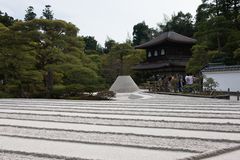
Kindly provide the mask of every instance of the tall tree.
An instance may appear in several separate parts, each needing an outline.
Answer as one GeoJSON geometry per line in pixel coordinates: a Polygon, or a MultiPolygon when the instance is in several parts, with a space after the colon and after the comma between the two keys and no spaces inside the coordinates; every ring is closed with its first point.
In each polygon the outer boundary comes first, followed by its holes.
{"type": "Polygon", "coordinates": [[[25,21],[29,21],[35,19],[36,17],[36,13],[34,13],[34,7],[33,6],[29,6],[26,11],[25,18],[24,19],[25,21]]]}
{"type": "Polygon", "coordinates": [[[143,22],[139,23],[135,25],[134,24],[133,31],[133,44],[134,46],[139,45],[152,39],[153,37],[152,29],[149,28],[147,24],[146,26],[146,24],[143,20],[143,22]]]}
{"type": "Polygon", "coordinates": [[[180,11],[180,12],[177,13],[177,15],[173,14],[170,20],[165,23],[167,24],[159,24],[160,30],[164,32],[169,31],[174,31],[180,34],[182,34],[186,36],[192,37],[194,32],[194,27],[193,22],[192,15],[189,13],[184,14],[184,13],[180,11]]]}
{"type": "Polygon", "coordinates": [[[115,40],[114,40],[109,37],[107,37],[107,38],[104,45],[105,45],[105,50],[104,51],[105,53],[109,53],[112,48],[115,44],[117,44],[115,40]]]}
{"type": "Polygon", "coordinates": [[[122,75],[124,74],[123,66],[124,64],[124,56],[126,56],[130,52],[132,48],[131,45],[130,45],[127,43],[123,43],[115,45],[114,45],[111,51],[112,53],[116,54],[120,62],[119,74],[122,75]]]}
{"type": "MultiPolygon", "coordinates": [[[[206,9],[204,12],[203,10],[201,11],[206,13],[206,11],[208,12],[209,17],[222,16],[223,16],[227,19],[232,19],[230,20],[236,21],[238,16],[239,16],[240,10],[240,0],[204,0],[202,4],[200,5],[198,10],[197,11],[197,18],[200,10],[199,9],[203,7],[201,6],[207,6],[207,11],[206,9]]],[[[198,17],[197,20],[198,22],[198,17]]]]}
{"type": "MultiPolygon", "coordinates": [[[[11,28],[12,33],[16,33],[20,34],[19,37],[24,39],[19,42],[24,42],[23,40],[26,39],[30,42],[26,42],[26,46],[22,49],[26,48],[29,53],[35,53],[34,59],[34,63],[35,69],[41,73],[43,81],[44,87],[48,96],[50,96],[53,88],[53,84],[57,82],[55,76],[62,72],[55,72],[55,68],[59,65],[64,63],[68,63],[69,60],[72,63],[76,62],[79,63],[78,59],[80,58],[80,53],[73,53],[73,48],[75,51],[78,46],[74,45],[77,44],[77,35],[78,29],[73,25],[60,20],[35,19],[31,21],[21,22],[21,21],[14,24],[11,28]],[[71,42],[71,45],[67,44],[71,42]],[[67,52],[69,54],[64,54],[67,52]]],[[[25,59],[20,61],[27,62],[29,61],[25,59]]],[[[19,43],[16,41],[14,44],[19,43]]]]}
{"type": "Polygon", "coordinates": [[[8,15],[6,12],[4,13],[0,11],[0,23],[1,23],[6,26],[7,26],[7,27],[12,25],[14,22],[14,18],[8,15]]]}
{"type": "Polygon", "coordinates": [[[14,25],[9,29],[0,31],[0,61],[5,63],[0,63],[0,72],[2,73],[1,77],[3,78],[4,84],[4,91],[8,92],[12,94],[16,97],[28,97],[30,91],[33,95],[36,89],[41,85],[43,78],[41,72],[36,70],[35,65],[36,63],[35,58],[36,52],[34,52],[28,44],[32,41],[28,38],[29,32],[24,33],[20,32],[16,32],[11,29],[14,25]]]}
{"type": "Polygon", "coordinates": [[[53,11],[49,8],[51,8],[51,5],[46,5],[45,8],[42,13],[44,15],[42,16],[46,18],[44,19],[53,20],[53,15],[54,17],[53,11]]]}
{"type": "Polygon", "coordinates": [[[139,63],[139,62],[144,60],[145,56],[145,51],[141,50],[137,50],[132,47],[129,43],[119,43],[121,44],[116,43],[111,49],[109,53],[102,56],[103,62],[103,68],[102,70],[104,77],[106,80],[108,84],[112,84],[118,75],[133,75],[133,71],[130,69],[135,65],[139,63]]]}
{"type": "Polygon", "coordinates": [[[97,42],[93,36],[86,36],[84,37],[83,38],[83,39],[85,43],[85,50],[96,50],[97,48],[97,42]]]}
{"type": "Polygon", "coordinates": [[[237,17],[239,16],[239,11],[240,0],[203,0],[201,5],[198,7],[196,17],[196,31],[194,35],[198,40],[198,45],[194,49],[193,58],[189,61],[189,65],[188,70],[192,68],[193,69],[197,70],[201,69],[201,65],[196,61],[194,59],[194,57],[198,57],[196,59],[204,65],[203,61],[207,59],[203,57],[208,57],[209,62],[214,63],[221,63],[227,65],[232,65],[237,64],[238,58],[237,54],[240,43],[240,24],[237,17]],[[200,54],[204,55],[206,56],[201,57],[200,54]],[[204,46],[204,49],[199,46],[204,46]]]}
{"type": "Polygon", "coordinates": [[[207,21],[209,18],[210,16],[211,18],[211,13],[210,8],[211,8],[210,4],[205,3],[201,3],[203,4],[199,5],[196,11],[197,12],[196,15],[196,24],[197,26],[199,22],[200,23],[207,21]]]}
{"type": "MultiPolygon", "coordinates": [[[[240,12],[240,0],[232,0],[233,4],[233,11],[234,19],[238,19],[240,12]]],[[[240,26],[240,23],[238,23],[238,26],[240,26]]],[[[240,27],[239,28],[240,30],[240,27]]]]}
{"type": "Polygon", "coordinates": [[[186,71],[189,73],[193,74],[197,74],[209,61],[209,57],[207,53],[207,47],[203,45],[194,45],[192,49],[193,55],[189,61],[186,67],[186,71]]]}
{"type": "Polygon", "coordinates": [[[100,74],[97,62],[93,61],[93,56],[91,58],[84,54],[84,42],[82,38],[77,36],[78,28],[74,25],[61,20],[34,19],[30,21],[21,21],[14,23],[14,25],[8,28],[5,26],[0,24],[0,61],[5,63],[0,63],[0,78],[4,80],[4,91],[8,93],[14,93],[14,97],[34,97],[34,95],[40,95],[40,97],[51,97],[55,95],[55,97],[66,95],[71,96],[77,95],[77,93],[88,91],[95,91],[103,86],[103,81],[100,74]]]}

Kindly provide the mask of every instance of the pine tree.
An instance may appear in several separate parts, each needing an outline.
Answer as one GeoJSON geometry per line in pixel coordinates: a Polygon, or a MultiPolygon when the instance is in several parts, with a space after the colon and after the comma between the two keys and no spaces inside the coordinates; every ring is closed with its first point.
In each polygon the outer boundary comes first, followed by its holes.
{"type": "Polygon", "coordinates": [[[53,20],[53,15],[54,15],[52,11],[51,9],[50,11],[51,5],[46,5],[44,10],[43,11],[42,15],[43,13],[43,17],[44,17],[49,20],[53,20]]]}
{"type": "Polygon", "coordinates": [[[36,13],[33,12],[34,9],[33,6],[29,6],[26,11],[25,18],[24,19],[25,21],[29,21],[32,20],[36,18],[36,13]]]}

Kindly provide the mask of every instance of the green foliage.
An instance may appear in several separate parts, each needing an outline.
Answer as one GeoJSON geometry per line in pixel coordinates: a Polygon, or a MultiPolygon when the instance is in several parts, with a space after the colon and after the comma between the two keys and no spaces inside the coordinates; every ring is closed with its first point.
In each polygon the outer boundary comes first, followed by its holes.
{"type": "MultiPolygon", "coordinates": [[[[92,68],[97,72],[99,73],[102,69],[102,64],[103,66],[102,61],[102,56],[95,54],[91,55],[88,56],[89,60],[92,64],[93,65],[95,66],[91,67],[89,68],[92,68]]],[[[88,65],[90,65],[89,63],[88,65]]]]}
{"type": "Polygon", "coordinates": [[[83,37],[83,39],[85,43],[85,50],[95,50],[96,52],[97,46],[97,42],[94,37],[90,36],[85,36],[87,37],[83,37]]]}
{"type": "Polygon", "coordinates": [[[80,68],[74,68],[70,70],[65,73],[65,76],[64,80],[66,84],[70,84],[74,83],[73,84],[77,83],[85,85],[94,84],[98,83],[98,77],[96,73],[92,70],[88,68],[82,67],[80,68]]]}
{"type": "Polygon", "coordinates": [[[213,78],[205,78],[205,79],[203,83],[203,88],[204,86],[205,90],[210,91],[214,91],[217,86],[219,85],[217,81],[216,83],[213,78]]]}
{"type": "Polygon", "coordinates": [[[7,26],[7,27],[12,25],[14,22],[14,18],[8,15],[6,12],[4,13],[0,11],[0,23],[1,23],[6,26],[7,26]]]}
{"type": "Polygon", "coordinates": [[[64,98],[66,94],[66,86],[61,84],[59,85],[54,85],[51,93],[51,97],[54,98],[64,98]]]}
{"type": "Polygon", "coordinates": [[[210,16],[211,18],[211,10],[210,12],[211,5],[207,3],[203,2],[202,4],[198,6],[197,10],[196,19],[196,24],[198,25],[199,23],[206,22],[209,18],[210,16]]]}
{"type": "Polygon", "coordinates": [[[133,75],[134,73],[131,69],[132,67],[145,59],[145,52],[141,50],[135,50],[130,44],[126,43],[120,43],[122,44],[118,44],[114,45],[109,53],[103,56],[102,57],[102,64],[103,62],[102,71],[103,76],[106,80],[107,84],[112,84],[115,80],[118,75],[133,75]]]}
{"type": "Polygon", "coordinates": [[[1,23],[0,24],[0,32],[2,32],[3,34],[3,32],[8,30],[8,28],[4,25],[1,23]]]}
{"type": "Polygon", "coordinates": [[[53,15],[54,15],[52,11],[51,9],[50,11],[51,5],[45,5],[45,8],[42,13],[44,18],[49,20],[53,20],[53,15]]]}
{"type": "Polygon", "coordinates": [[[136,24],[133,28],[133,44],[134,46],[139,45],[152,39],[152,34],[153,34],[151,29],[147,26],[149,25],[146,25],[144,21],[143,22],[136,24]]]}
{"type": "Polygon", "coordinates": [[[77,36],[78,30],[73,24],[60,20],[38,19],[33,19],[29,21],[21,21],[15,22],[12,26],[8,28],[3,25],[0,25],[0,60],[5,63],[0,63],[0,78],[4,83],[1,89],[3,93],[9,94],[15,97],[45,97],[62,98],[70,96],[79,95],[84,92],[92,92],[105,88],[104,80],[101,78],[99,68],[101,65],[101,61],[99,57],[92,57],[84,54],[84,42],[82,38],[77,36]]]}
{"type": "Polygon", "coordinates": [[[11,30],[11,27],[10,29],[0,32],[0,61],[5,63],[0,63],[0,70],[1,74],[0,74],[5,84],[5,88],[3,89],[7,91],[7,92],[16,94],[16,96],[22,97],[26,97],[26,92],[34,92],[32,88],[36,85],[42,80],[41,73],[35,70],[35,66],[36,62],[35,57],[35,52],[32,51],[28,45],[26,45],[29,41],[29,39],[24,36],[20,33],[17,33],[11,30]],[[13,89],[10,88],[15,88],[13,89]]]}
{"type": "Polygon", "coordinates": [[[133,48],[127,43],[120,43],[122,44],[117,44],[113,46],[110,52],[112,54],[114,54],[117,59],[118,61],[119,59],[119,75],[123,75],[125,74],[123,69],[124,61],[124,57],[133,51],[133,48]]]}
{"type": "Polygon", "coordinates": [[[240,64],[240,48],[239,48],[235,50],[234,53],[234,57],[237,61],[237,64],[240,64]]]}
{"type": "Polygon", "coordinates": [[[144,61],[146,58],[146,52],[143,50],[132,50],[130,54],[126,55],[124,58],[123,73],[126,75],[132,75],[133,78],[136,77],[135,73],[132,69],[133,66],[139,64],[139,63],[144,61]]]}
{"type": "Polygon", "coordinates": [[[196,23],[196,30],[195,36],[198,40],[198,44],[205,45],[209,51],[210,58],[210,62],[221,63],[227,65],[231,65],[238,64],[238,60],[236,56],[234,56],[234,51],[239,48],[240,42],[240,22],[238,18],[240,14],[240,0],[234,0],[231,1],[227,0],[222,0],[214,1],[210,0],[206,0],[197,8],[196,23]]]}
{"type": "Polygon", "coordinates": [[[13,98],[15,96],[8,93],[2,92],[4,91],[0,91],[0,98],[13,98]]]}
{"type": "Polygon", "coordinates": [[[19,81],[15,80],[14,82],[13,80],[9,82],[3,86],[3,90],[2,91],[6,93],[4,94],[8,94],[13,96],[11,97],[19,97],[20,94],[19,81]]]}
{"type": "Polygon", "coordinates": [[[183,92],[186,93],[190,93],[191,92],[196,93],[201,91],[201,85],[197,83],[193,83],[195,84],[188,85],[184,85],[183,88],[183,92]]]}
{"type": "Polygon", "coordinates": [[[67,95],[70,96],[78,96],[76,95],[82,94],[82,93],[84,90],[84,86],[80,84],[71,84],[66,86],[67,95]]]}
{"type": "Polygon", "coordinates": [[[166,20],[168,21],[164,23],[166,24],[160,23],[158,26],[160,27],[161,31],[165,32],[169,31],[173,31],[186,36],[191,37],[193,36],[194,31],[194,27],[193,22],[192,15],[189,13],[184,14],[184,13],[180,11],[177,15],[173,14],[170,20],[166,20]]]}
{"type": "Polygon", "coordinates": [[[111,99],[116,96],[116,95],[117,94],[112,91],[101,91],[99,92],[98,92],[96,96],[101,98],[102,99],[108,100],[111,99]]]}
{"type": "Polygon", "coordinates": [[[225,57],[226,56],[224,52],[220,52],[217,50],[210,50],[212,51],[208,51],[209,62],[210,61],[212,63],[219,63],[220,64],[224,61],[225,57]]]}
{"type": "Polygon", "coordinates": [[[103,52],[108,53],[109,53],[113,46],[116,45],[116,44],[115,40],[112,39],[108,37],[107,40],[106,39],[104,46],[105,44],[105,51],[103,52]]]}
{"type": "Polygon", "coordinates": [[[209,61],[208,60],[209,58],[207,52],[207,47],[202,45],[195,45],[194,47],[193,45],[192,52],[193,54],[188,63],[186,67],[186,71],[189,73],[193,74],[197,74],[209,61]]]}
{"type": "MultiPolygon", "coordinates": [[[[97,85],[87,85],[89,86],[78,84],[70,84],[70,85],[63,86],[65,85],[54,85],[53,88],[51,96],[53,98],[59,98],[76,99],[89,99],[100,100],[104,100],[111,99],[114,95],[112,94],[108,91],[102,91],[99,92],[95,95],[92,93],[99,89],[97,85]]],[[[100,88],[101,91],[103,88],[100,88]]]]}
{"type": "Polygon", "coordinates": [[[24,19],[25,21],[29,21],[35,19],[36,17],[36,13],[34,13],[34,7],[33,6],[29,6],[26,11],[25,18],[24,19]]]}

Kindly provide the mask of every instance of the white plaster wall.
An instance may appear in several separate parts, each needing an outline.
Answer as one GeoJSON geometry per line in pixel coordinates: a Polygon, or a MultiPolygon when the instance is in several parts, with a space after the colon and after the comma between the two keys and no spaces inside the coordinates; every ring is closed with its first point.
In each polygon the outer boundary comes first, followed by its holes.
{"type": "Polygon", "coordinates": [[[240,91],[240,71],[224,71],[220,72],[203,72],[203,76],[204,75],[208,78],[212,77],[215,81],[219,83],[219,85],[216,89],[220,91],[227,91],[229,87],[231,91],[240,91]]]}

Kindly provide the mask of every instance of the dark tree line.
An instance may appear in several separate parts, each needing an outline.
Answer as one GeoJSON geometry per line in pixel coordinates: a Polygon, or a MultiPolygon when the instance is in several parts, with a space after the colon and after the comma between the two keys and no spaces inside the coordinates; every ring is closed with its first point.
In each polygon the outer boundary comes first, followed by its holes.
{"type": "Polygon", "coordinates": [[[20,20],[15,20],[6,13],[0,15],[0,77],[1,81],[0,90],[0,97],[51,97],[55,98],[77,96],[84,92],[91,92],[96,91],[105,87],[104,81],[100,74],[100,71],[97,63],[92,60],[92,57],[87,56],[84,52],[85,43],[82,37],[78,36],[79,29],[73,24],[60,20],[53,20],[53,13],[48,5],[43,11],[43,16],[39,18],[35,17],[37,16],[34,12],[34,8],[30,6],[26,11],[24,21],[20,20]]]}
{"type": "Polygon", "coordinates": [[[119,74],[132,74],[131,66],[141,61],[144,57],[141,51],[137,51],[131,46],[131,42],[118,43],[109,37],[106,41],[104,48],[99,45],[93,36],[78,36],[79,29],[74,24],[61,20],[54,19],[51,6],[47,5],[39,18],[34,11],[34,7],[30,6],[26,9],[24,20],[17,20],[5,13],[0,13],[0,97],[25,97],[58,98],[78,98],[83,96],[86,92],[90,93],[106,89],[110,86],[119,74]]]}
{"type": "Polygon", "coordinates": [[[240,64],[239,54],[240,42],[240,0],[203,0],[201,5],[198,7],[196,16],[195,29],[196,30],[194,34],[195,38],[197,38],[198,42],[198,46],[193,49],[193,52],[197,58],[192,58],[189,63],[187,70],[190,72],[197,72],[203,67],[209,63],[216,63],[224,65],[231,65],[240,64]],[[204,59],[203,63],[199,63],[199,58],[204,59]],[[204,55],[202,53],[204,49],[204,55]]]}
{"type": "Polygon", "coordinates": [[[160,33],[170,31],[174,31],[180,34],[191,37],[193,36],[195,30],[193,22],[193,18],[191,14],[189,13],[184,14],[183,12],[178,12],[177,14],[173,14],[170,19],[166,17],[165,18],[165,22],[159,23],[157,27],[158,28],[150,28],[144,21],[135,25],[133,28],[133,45],[135,46],[141,44],[150,40],[158,36],[160,33]]]}
{"type": "Polygon", "coordinates": [[[187,72],[197,73],[205,66],[210,63],[215,63],[225,65],[231,65],[240,64],[240,0],[202,0],[202,4],[197,7],[196,13],[196,17],[194,17],[189,13],[185,14],[181,11],[176,14],[174,14],[169,18],[165,17],[165,22],[159,23],[156,29],[150,27],[143,22],[136,24],[133,28],[133,45],[135,46],[146,42],[160,34],[162,32],[170,31],[174,31],[178,33],[190,37],[195,37],[198,41],[197,45],[192,48],[193,56],[189,62],[187,68],[187,72]]]}
{"type": "Polygon", "coordinates": [[[1,23],[6,26],[7,26],[7,27],[12,25],[14,22],[14,18],[8,15],[6,12],[4,14],[1,10],[0,13],[0,23],[1,23]]]}

